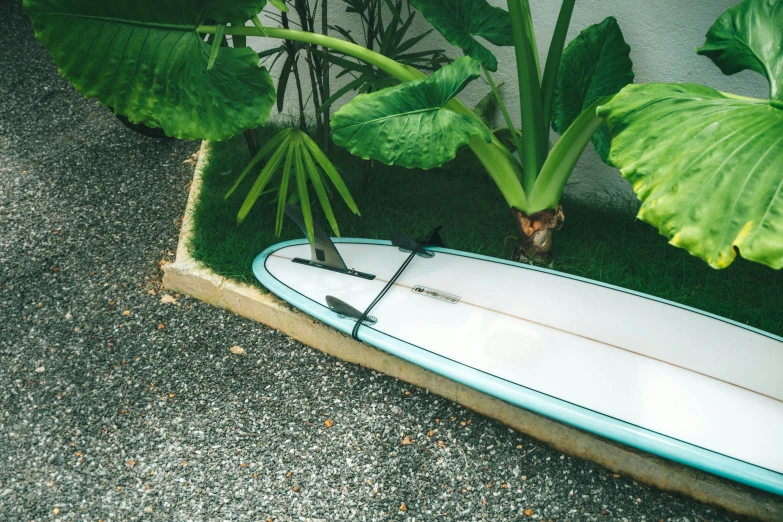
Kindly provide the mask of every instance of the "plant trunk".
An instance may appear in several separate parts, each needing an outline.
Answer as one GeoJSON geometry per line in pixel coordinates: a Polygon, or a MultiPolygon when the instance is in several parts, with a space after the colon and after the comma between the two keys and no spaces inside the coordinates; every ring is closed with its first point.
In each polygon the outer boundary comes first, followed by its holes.
{"type": "Polygon", "coordinates": [[[256,128],[250,129],[244,132],[244,136],[246,141],[247,146],[251,159],[259,152],[260,148],[260,140],[256,128]]]}
{"type": "Polygon", "coordinates": [[[363,193],[367,193],[369,186],[371,178],[374,172],[374,160],[363,160],[363,193]]]}
{"type": "Polygon", "coordinates": [[[522,262],[551,264],[552,233],[561,227],[564,220],[564,215],[561,204],[555,209],[548,209],[529,215],[515,208],[511,209],[520,231],[519,244],[515,256],[522,262]]]}
{"type": "MultiPolygon", "coordinates": [[[[322,49],[322,55],[321,59],[322,67],[322,83],[323,87],[322,100],[327,100],[331,95],[329,61],[328,48],[324,46],[322,49]]],[[[323,112],[324,125],[322,143],[322,148],[325,154],[329,154],[330,142],[330,112],[328,106],[323,112]]],[[[328,37],[328,15],[327,0],[321,0],[321,33],[328,37]]]]}
{"type": "MultiPolygon", "coordinates": [[[[297,90],[299,109],[299,129],[306,133],[307,130],[301,80],[299,75],[297,54],[292,42],[288,40],[284,40],[287,52],[292,62],[292,66],[291,70],[294,75],[297,90]]],[[[282,24],[285,29],[289,29],[289,23],[287,13],[283,12],[281,16],[282,24]]]]}

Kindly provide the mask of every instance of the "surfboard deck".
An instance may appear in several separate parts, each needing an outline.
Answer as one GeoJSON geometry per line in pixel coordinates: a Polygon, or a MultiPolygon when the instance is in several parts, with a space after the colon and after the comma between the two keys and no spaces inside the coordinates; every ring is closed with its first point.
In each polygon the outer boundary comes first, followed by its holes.
{"type": "MultiPolygon", "coordinates": [[[[704,312],[642,294],[541,268],[438,247],[431,258],[416,257],[372,312],[378,322],[359,328],[358,339],[418,365],[513,404],[622,443],[777,494],[783,494],[783,339],[704,312]]],[[[364,311],[409,255],[388,242],[362,239],[335,239],[337,248],[349,268],[375,275],[371,280],[293,262],[293,258],[310,258],[310,247],[306,240],[287,241],[267,248],[253,262],[254,274],[265,287],[304,312],[348,334],[357,323],[328,309],[326,295],[334,296],[364,311]]]]}

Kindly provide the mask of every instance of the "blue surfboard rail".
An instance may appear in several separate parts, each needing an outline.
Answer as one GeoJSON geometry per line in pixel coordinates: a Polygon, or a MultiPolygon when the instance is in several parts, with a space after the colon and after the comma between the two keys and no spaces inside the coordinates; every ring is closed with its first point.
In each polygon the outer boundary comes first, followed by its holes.
{"type": "MultiPolygon", "coordinates": [[[[379,349],[438,374],[509,403],[583,430],[670,460],[774,494],[783,495],[783,474],[714,452],[576,405],[519,385],[446,358],[368,327],[359,329],[358,339],[379,349]]],[[[265,268],[266,259],[273,253],[282,248],[308,243],[306,239],[284,241],[269,247],[256,257],[252,266],[255,276],[269,290],[298,309],[350,336],[355,323],[348,319],[341,319],[326,307],[295,291],[271,275],[265,268]]],[[[499,263],[550,274],[596,285],[634,295],[708,316],[768,337],[783,343],[783,338],[720,316],[653,296],[600,282],[547,269],[487,256],[437,247],[428,247],[428,250],[499,263]]],[[[334,243],[350,243],[374,245],[390,245],[390,241],[350,238],[333,238],[334,243]]]]}

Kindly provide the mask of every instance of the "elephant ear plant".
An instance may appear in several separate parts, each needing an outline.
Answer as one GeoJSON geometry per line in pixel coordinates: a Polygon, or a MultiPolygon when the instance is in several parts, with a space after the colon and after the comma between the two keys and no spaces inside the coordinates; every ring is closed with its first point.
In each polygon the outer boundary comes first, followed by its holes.
{"type": "Polygon", "coordinates": [[[471,148],[503,194],[519,226],[520,238],[518,254],[522,260],[546,260],[550,255],[552,231],[562,224],[563,213],[559,204],[563,189],[577,161],[587,144],[593,140],[599,153],[606,161],[609,148],[609,133],[596,113],[596,108],[634,79],[629,51],[615,18],[610,18],[585,29],[564,51],[563,47],[575,0],[564,0],[558,19],[543,74],[540,67],[528,0],[508,0],[509,11],[491,6],[484,0],[410,0],[449,43],[459,46],[466,56],[426,77],[413,71],[403,72],[408,82],[372,93],[358,96],[335,113],[331,125],[335,142],[361,157],[412,168],[430,169],[451,161],[463,145],[471,148]],[[521,125],[515,125],[501,99],[491,75],[498,67],[498,60],[480,39],[501,46],[514,46],[520,91],[521,125]],[[455,98],[466,85],[483,74],[489,83],[506,123],[506,139],[491,131],[486,122],[455,98]],[[549,151],[549,125],[562,136],[549,151]],[[521,162],[511,153],[515,149],[521,151],[521,162]]]}
{"type": "MultiPolygon", "coordinates": [[[[183,139],[223,140],[265,124],[276,98],[275,86],[266,68],[259,66],[259,56],[238,37],[233,47],[223,46],[225,34],[252,19],[260,32],[264,30],[256,16],[265,6],[267,0],[186,0],[178,2],[163,2],[148,0],[84,0],[77,2],[58,0],[24,0],[24,6],[32,21],[36,36],[50,52],[62,75],[87,97],[95,98],[132,122],[163,130],[166,135],[183,139]],[[203,23],[217,24],[208,43],[198,28],[203,23]]],[[[240,211],[238,219],[242,220],[268,183],[276,167],[285,159],[279,191],[278,234],[286,200],[290,175],[294,172],[297,191],[294,195],[301,201],[309,233],[312,238],[312,216],[309,211],[308,182],[312,185],[334,231],[339,235],[325,186],[324,172],[351,210],[358,213],[355,203],[334,167],[306,133],[298,129],[286,129],[271,141],[277,150],[257,180],[240,211]]],[[[240,179],[271,150],[267,143],[258,153],[240,179]]],[[[274,0],[272,4],[286,9],[282,0],[274,0]]]]}
{"type": "MultiPolygon", "coordinates": [[[[266,0],[185,0],[174,4],[149,0],[84,1],[67,3],[62,0],[24,0],[38,38],[48,48],[61,71],[84,95],[97,98],[134,122],[162,128],[169,136],[220,140],[265,123],[275,99],[274,87],[267,71],[258,67],[258,57],[248,48],[220,47],[227,34],[243,43],[247,36],[281,39],[329,49],[368,64],[395,78],[401,84],[357,97],[336,113],[330,122],[334,141],[360,157],[408,167],[433,168],[452,160],[461,147],[470,147],[500,190],[520,227],[520,258],[545,260],[551,248],[551,233],[564,219],[559,204],[564,186],[584,148],[593,140],[599,153],[608,149],[606,129],[594,110],[634,79],[628,48],[613,17],[587,28],[564,50],[564,44],[575,0],[563,0],[544,70],[540,68],[528,0],[508,0],[508,12],[482,0],[410,0],[413,5],[450,42],[462,49],[466,56],[428,76],[412,67],[349,41],[306,31],[261,26],[256,16],[266,4],[266,0]],[[500,98],[490,73],[497,70],[497,59],[481,41],[515,48],[522,116],[520,125],[515,125],[500,98]],[[487,78],[505,119],[511,140],[498,138],[478,115],[456,98],[465,86],[482,74],[487,78]],[[549,151],[549,125],[562,135],[549,151]],[[521,163],[506,145],[510,140],[521,154],[521,163]],[[211,47],[202,37],[212,38],[211,47]]],[[[283,204],[291,169],[295,170],[301,201],[307,197],[305,175],[309,177],[328,215],[319,165],[353,210],[357,209],[323,154],[318,154],[301,132],[280,135],[260,151],[253,162],[271,154],[240,214],[265,190],[274,164],[284,163],[279,202],[283,204]]]]}
{"type": "Polygon", "coordinates": [[[724,12],[709,30],[704,44],[696,53],[709,57],[726,75],[750,69],[765,76],[769,83],[769,99],[754,99],[722,92],[697,84],[649,84],[628,86],[597,112],[607,120],[614,136],[610,158],[632,184],[636,194],[642,201],[639,217],[655,226],[676,245],[701,258],[715,268],[725,268],[735,259],[737,250],[746,258],[778,269],[783,267],[783,0],[746,0],[724,12]]]}

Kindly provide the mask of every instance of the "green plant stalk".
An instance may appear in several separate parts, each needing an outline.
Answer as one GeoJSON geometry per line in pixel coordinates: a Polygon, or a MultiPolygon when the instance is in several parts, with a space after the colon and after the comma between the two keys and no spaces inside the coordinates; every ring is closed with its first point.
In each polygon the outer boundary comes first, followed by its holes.
{"type": "Polygon", "coordinates": [[[227,200],[236,190],[247,175],[257,163],[261,161],[265,156],[277,148],[278,146],[288,135],[285,131],[281,131],[266,143],[262,149],[260,149],[244,169],[240,175],[224,197],[227,200]]]}
{"type": "Polygon", "coordinates": [[[267,163],[264,167],[251,188],[238,212],[237,219],[237,223],[242,223],[274,174],[282,159],[291,141],[291,136],[288,132],[277,150],[272,155],[267,163]]]}
{"type": "Polygon", "coordinates": [[[503,151],[492,143],[488,144],[477,135],[473,135],[468,144],[471,149],[487,171],[504,197],[509,206],[529,214],[531,213],[529,203],[517,172],[512,162],[505,155],[503,151]]]}
{"type": "MultiPolygon", "coordinates": [[[[322,47],[322,71],[323,99],[331,98],[330,78],[329,55],[327,47],[322,47]]],[[[324,151],[328,152],[330,144],[330,131],[329,127],[330,115],[329,107],[325,106],[323,111],[325,124],[324,126],[323,147],[324,151]]],[[[321,34],[328,36],[328,0],[321,0],[321,34]]],[[[320,108],[323,107],[323,102],[320,108]]]]}
{"type": "Polygon", "coordinates": [[[307,187],[307,177],[303,163],[301,150],[298,145],[295,155],[295,178],[300,200],[300,204],[305,221],[308,239],[311,243],[314,239],[314,230],[310,198],[307,187]]]}
{"type": "MultiPolygon", "coordinates": [[[[344,40],[309,32],[289,29],[244,26],[227,28],[226,33],[231,35],[258,36],[305,42],[329,48],[346,54],[378,68],[403,82],[426,78],[425,74],[411,67],[404,65],[378,53],[344,40]]],[[[490,144],[474,135],[468,145],[486,169],[501,191],[509,205],[524,212],[528,212],[528,201],[518,175],[518,167],[513,164],[513,157],[495,138],[490,144]]],[[[470,109],[454,97],[445,106],[453,111],[480,120],[470,109]]],[[[217,26],[203,25],[196,28],[199,33],[214,34],[217,26]]]]}
{"type": "Polygon", "coordinates": [[[565,185],[582,153],[594,134],[600,127],[604,120],[596,115],[596,110],[598,106],[609,101],[612,97],[604,97],[597,100],[582,112],[554,145],[542,169],[530,195],[530,208],[533,213],[543,210],[556,208],[560,200],[565,185]]]}
{"type": "Polygon", "coordinates": [[[516,132],[514,132],[515,128],[508,112],[496,86],[488,70],[482,64],[482,69],[489,84],[493,94],[503,115],[507,126],[511,131],[512,139],[521,155],[522,149],[516,132]]]}
{"type": "Polygon", "coordinates": [[[544,121],[544,129],[548,130],[551,124],[552,108],[554,97],[554,90],[565,43],[565,40],[576,0],[563,0],[547,56],[541,89],[542,93],[542,97],[544,121]]]}
{"type": "Polygon", "coordinates": [[[212,69],[216,60],[219,51],[222,44],[226,27],[225,25],[218,25],[215,34],[212,44],[210,53],[208,61],[207,70],[212,69]]]}
{"type": "MultiPolygon", "coordinates": [[[[297,152],[299,145],[299,140],[297,135],[292,132],[290,141],[286,150],[286,155],[278,195],[278,201],[276,219],[275,232],[276,236],[280,236],[282,229],[285,206],[288,193],[288,187],[293,165],[293,159],[297,152]]],[[[312,239],[308,229],[308,238],[312,239]]]]}
{"type": "Polygon", "coordinates": [[[324,213],[333,231],[337,237],[340,237],[339,228],[330,203],[328,195],[314,161],[309,151],[306,147],[301,147],[300,150],[306,168],[324,213]]]}
{"type": "Polygon", "coordinates": [[[508,0],[508,8],[511,18],[512,34],[514,42],[518,76],[520,99],[522,142],[523,184],[526,192],[531,193],[546,156],[548,144],[548,135],[543,123],[543,108],[541,100],[541,90],[536,63],[525,22],[525,14],[526,0],[508,0]]]}

